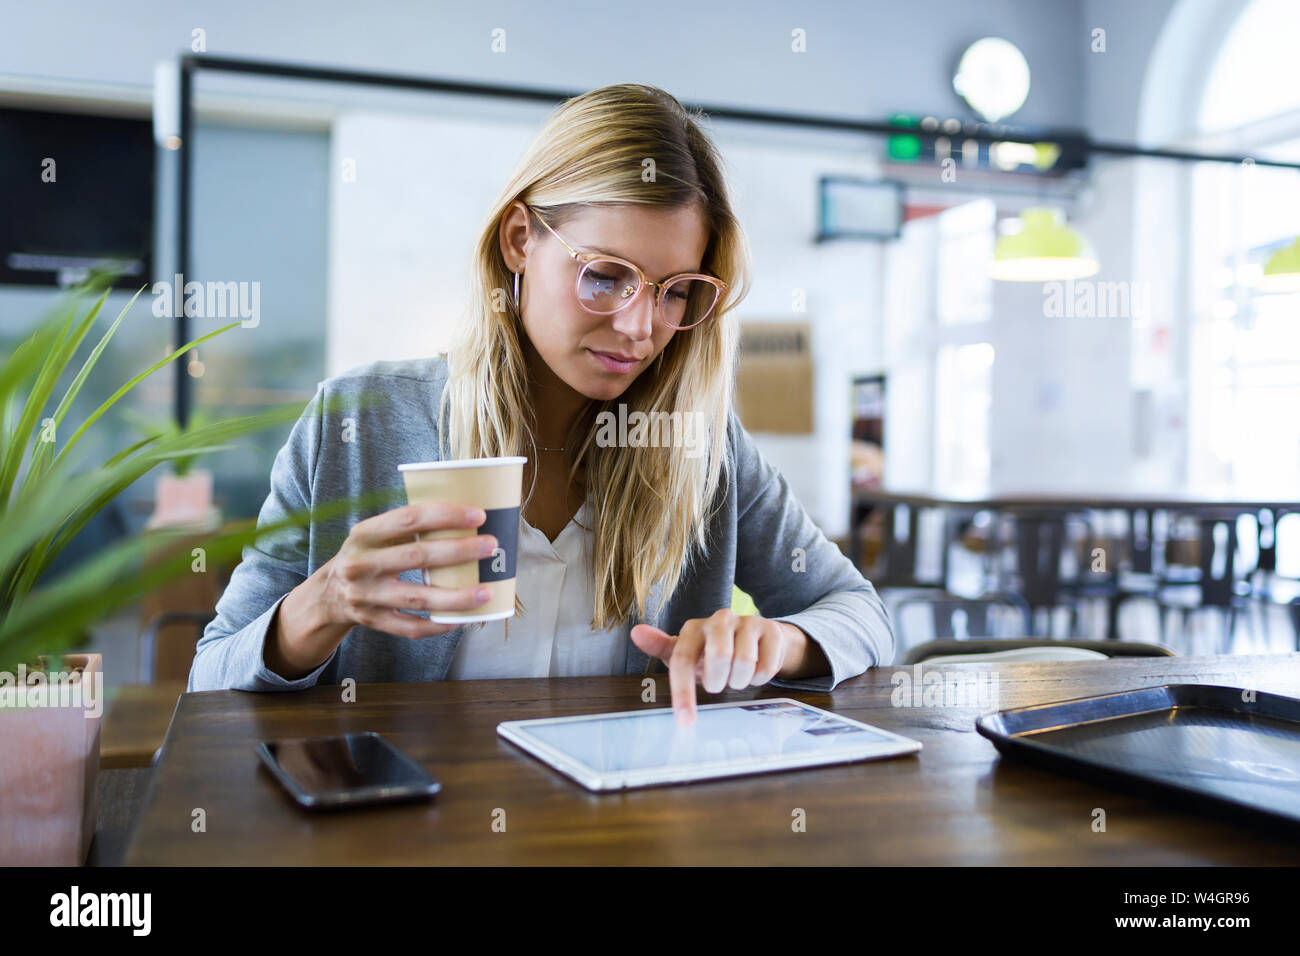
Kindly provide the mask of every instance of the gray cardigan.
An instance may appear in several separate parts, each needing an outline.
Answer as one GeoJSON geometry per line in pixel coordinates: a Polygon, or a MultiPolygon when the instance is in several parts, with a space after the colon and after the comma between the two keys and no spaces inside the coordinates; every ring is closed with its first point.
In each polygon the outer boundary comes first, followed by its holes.
{"type": "MultiPolygon", "coordinates": [[[[274,536],[274,542],[246,548],[198,644],[188,683],[189,691],[229,688],[256,691],[303,689],[319,683],[444,680],[465,628],[416,641],[355,625],[328,660],[300,680],[286,680],[266,667],[262,652],[270,622],[284,596],[335,554],[352,524],[406,502],[398,463],[440,459],[437,408],[448,370],[444,357],[419,359],[375,362],[323,381],[274,460],[269,493],[259,515],[259,527],[314,505],[376,489],[392,489],[393,501],[274,536]],[[382,396],[381,402],[360,400],[361,393],[382,396]]],[[[784,479],[763,457],[732,411],[726,440],[735,478],[725,483],[725,501],[709,529],[710,553],[685,574],[673,599],[663,605],[659,584],[651,591],[645,621],[676,635],[686,619],[703,618],[731,604],[733,582],[751,596],[763,616],[797,625],[823,648],[833,674],[797,681],[772,680],[774,686],[825,691],[873,666],[892,662],[895,639],[884,607],[873,587],[812,522],[784,479]]],[[[662,663],[647,656],[629,640],[626,674],[664,672],[662,663]]],[[[419,569],[402,572],[400,579],[421,584],[419,569]]]]}

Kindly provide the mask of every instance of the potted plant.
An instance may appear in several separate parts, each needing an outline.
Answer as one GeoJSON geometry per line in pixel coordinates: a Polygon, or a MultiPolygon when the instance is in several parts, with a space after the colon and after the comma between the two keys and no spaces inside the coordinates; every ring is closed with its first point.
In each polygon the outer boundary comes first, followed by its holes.
{"type": "MultiPolygon", "coordinates": [[[[220,514],[213,501],[213,476],[210,470],[194,466],[201,455],[181,455],[171,461],[169,469],[160,470],[156,480],[154,506],[146,527],[151,529],[172,526],[211,528],[220,522],[220,514]]],[[[123,413],[136,427],[144,437],[164,437],[181,434],[184,430],[174,419],[158,420],[148,418],[128,410],[123,413]]],[[[190,416],[189,429],[200,428],[215,421],[202,409],[196,409],[190,416]]]]}
{"type": "MultiPolygon", "coordinates": [[[[46,582],[43,573],[91,518],[131,484],[162,462],[185,460],[231,446],[222,443],[257,430],[294,421],[303,407],[291,404],[244,417],[155,433],[101,462],[76,461],[73,455],[88,430],[136,385],[194,347],[239,325],[237,321],[181,346],[122,385],[65,438],[67,412],[138,295],[138,291],[87,356],[51,413],[46,408],[111,291],[112,275],[96,272],[70,299],[9,352],[0,350],[0,864],[80,865],[84,861],[96,824],[96,789],[103,696],[100,654],[70,653],[96,620],[192,569],[191,537],[162,528],[116,542],[46,582]],[[83,306],[96,292],[99,296],[82,316],[83,306]]],[[[351,502],[340,499],[258,529],[253,519],[215,529],[203,540],[207,562],[239,558],[245,546],[287,528],[343,513],[351,502]]],[[[390,493],[360,495],[357,500],[389,501],[390,493]]]]}

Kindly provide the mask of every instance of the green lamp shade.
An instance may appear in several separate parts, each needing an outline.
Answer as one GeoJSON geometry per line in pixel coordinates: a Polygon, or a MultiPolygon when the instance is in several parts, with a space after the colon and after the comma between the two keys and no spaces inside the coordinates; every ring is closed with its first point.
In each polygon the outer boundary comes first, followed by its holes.
{"type": "Polygon", "coordinates": [[[1258,289],[1263,292],[1300,292],[1300,236],[1292,244],[1281,249],[1272,256],[1265,265],[1258,289]]]}
{"type": "Polygon", "coordinates": [[[993,265],[990,272],[994,279],[1013,281],[1039,282],[1083,278],[1095,274],[1100,266],[1087,240],[1077,231],[1065,224],[1064,217],[1058,210],[1042,207],[1025,209],[1021,216],[1023,228],[1018,232],[1000,237],[995,244],[993,265]]]}

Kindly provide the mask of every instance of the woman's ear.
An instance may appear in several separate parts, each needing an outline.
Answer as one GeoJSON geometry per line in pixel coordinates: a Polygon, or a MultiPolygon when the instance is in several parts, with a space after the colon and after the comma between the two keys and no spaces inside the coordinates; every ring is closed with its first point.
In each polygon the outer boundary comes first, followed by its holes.
{"type": "Polygon", "coordinates": [[[508,269],[516,273],[523,271],[527,255],[527,246],[530,233],[530,226],[527,210],[522,201],[514,200],[502,215],[499,230],[499,239],[502,256],[508,269]]]}

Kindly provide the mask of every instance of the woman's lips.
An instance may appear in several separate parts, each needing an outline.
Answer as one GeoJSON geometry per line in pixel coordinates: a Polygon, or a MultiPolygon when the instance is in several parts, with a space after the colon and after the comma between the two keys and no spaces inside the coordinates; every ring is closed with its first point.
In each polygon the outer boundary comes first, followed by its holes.
{"type": "Polygon", "coordinates": [[[627,361],[621,361],[608,354],[588,349],[589,353],[608,370],[618,373],[625,373],[630,371],[640,364],[639,360],[627,361]]]}

